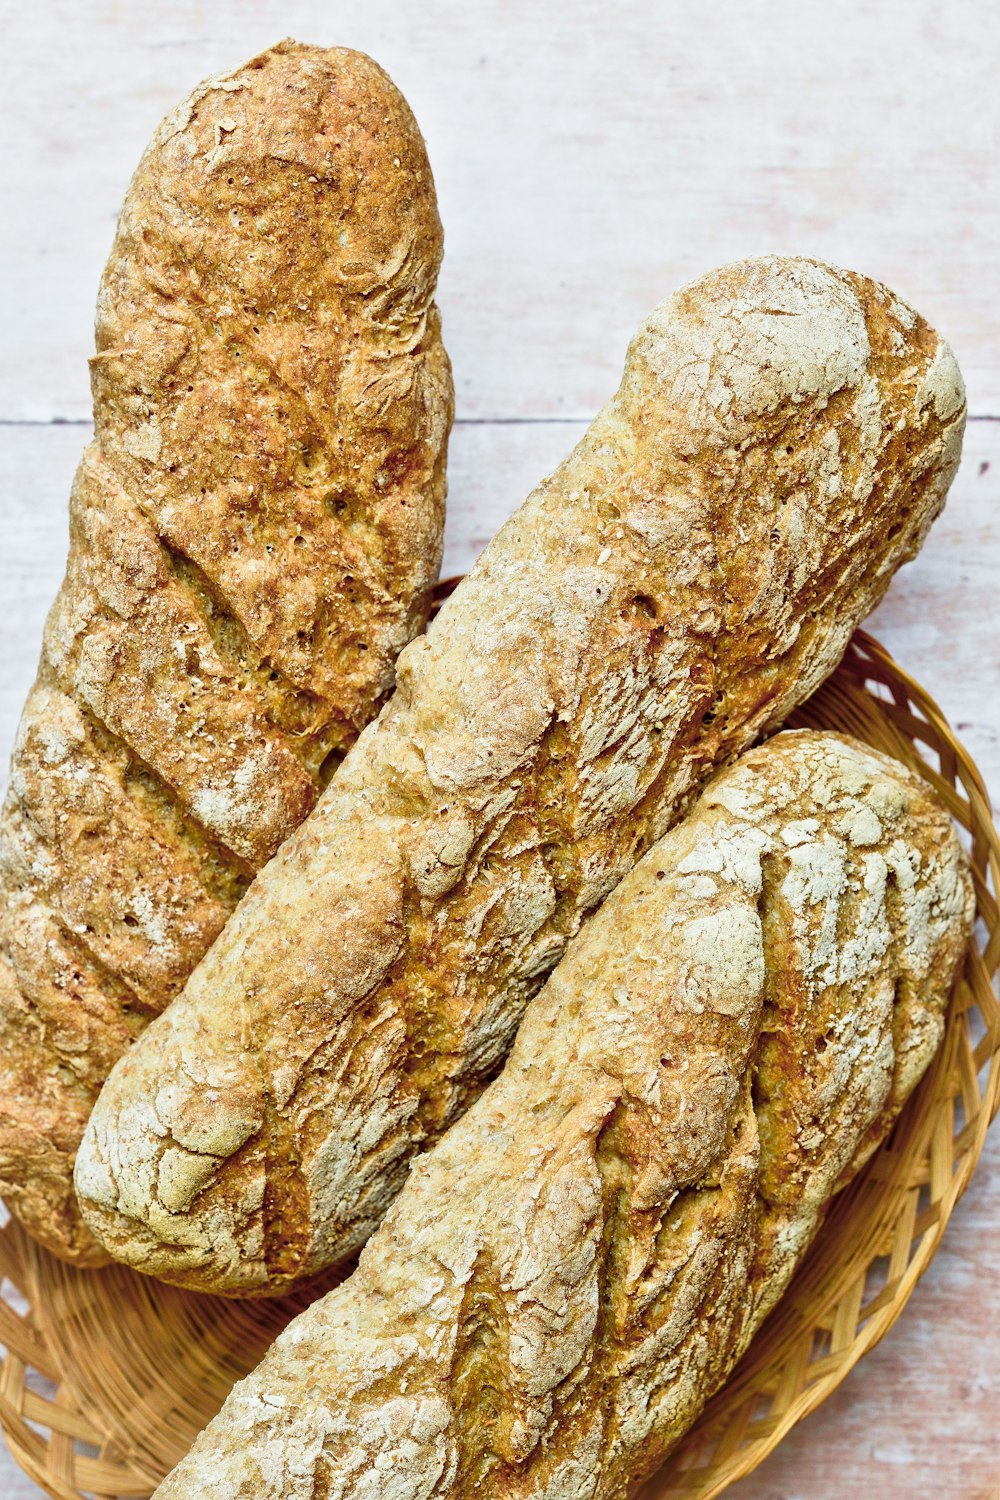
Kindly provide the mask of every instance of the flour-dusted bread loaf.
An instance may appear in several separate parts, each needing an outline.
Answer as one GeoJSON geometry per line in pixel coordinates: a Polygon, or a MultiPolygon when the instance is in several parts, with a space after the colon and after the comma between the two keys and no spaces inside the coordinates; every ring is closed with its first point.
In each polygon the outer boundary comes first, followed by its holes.
{"type": "Polygon", "coordinates": [[[424,144],[407,106],[386,75],[364,55],[285,43],[199,88],[160,126],[131,183],[101,287],[93,375],[95,434],[73,485],[68,572],[47,626],[40,670],[19,730],[0,841],[0,1194],[27,1227],[57,1253],[85,1261],[103,1257],[81,1224],[72,1189],[73,1156],[93,1100],[118,1055],[181,988],[254,875],[314,804],[334,765],[392,687],[396,653],[423,625],[440,559],[451,382],[433,297],[442,237],[424,144]]]}
{"type": "Polygon", "coordinates": [[[528,1010],[505,1070],[462,1120],[419,1162],[351,1279],[296,1318],[157,1493],[157,1500],[370,1500],[620,1500],[660,1463],[729,1371],[787,1284],[834,1194],[881,1142],[940,1041],[947,996],[972,923],[972,885],[948,815],[923,783],[891,760],[841,736],[804,732],[779,736],[718,777],[684,822],[650,851],[593,918],[528,1010]]]}
{"type": "Polygon", "coordinates": [[[315,812],[265,871],[181,997],[114,1070],[90,1122],[75,1179],[89,1223],[114,1256],[181,1284],[233,1293],[278,1291],[360,1246],[403,1183],[408,1157],[464,1110],[502,1062],[524,1009],[585,917],[672,822],[705,776],[773,726],[827,674],[900,562],[912,556],[941,505],[958,459],[964,411],[960,376],[948,347],[909,309],[872,281],[804,260],[767,259],[728,267],[686,288],[654,312],[635,336],[620,389],[569,458],[504,527],[426,635],[401,655],[396,696],[353,748],[315,812]]]}

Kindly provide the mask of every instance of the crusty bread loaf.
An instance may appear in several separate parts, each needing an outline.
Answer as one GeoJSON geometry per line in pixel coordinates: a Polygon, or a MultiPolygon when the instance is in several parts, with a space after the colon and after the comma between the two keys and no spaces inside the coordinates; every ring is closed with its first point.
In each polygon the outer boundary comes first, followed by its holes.
{"type": "Polygon", "coordinates": [[[283,43],[230,74],[205,83],[160,126],[131,183],[99,296],[93,378],[95,434],[73,486],[68,573],[48,622],[39,676],[23,714],[0,839],[0,1194],[30,1230],[58,1253],[85,1261],[104,1257],[81,1225],[72,1189],[73,1158],[92,1101],[115,1059],[185,982],[255,873],[312,807],[331,769],[392,686],[396,653],[423,625],[440,557],[451,382],[433,297],[442,237],[424,144],[406,104],[383,72],[362,54],[283,43]]]}
{"type": "Polygon", "coordinates": [[[917,315],[872,281],[803,260],[764,259],[726,268],[685,289],[653,313],[633,340],[621,388],[568,459],[505,526],[425,635],[401,655],[396,696],[351,751],[317,809],[266,870],[182,995],[114,1070],[89,1124],[76,1175],[88,1221],[112,1253],[139,1268],[191,1286],[235,1293],[278,1290],[359,1247],[403,1183],[408,1156],[463,1111],[500,1065],[525,1007],[582,921],[677,815],[704,777],[773,726],[827,674],[899,563],[913,555],[943,500],[959,456],[964,405],[953,355],[917,315]]]}
{"type": "Polygon", "coordinates": [[[619,1500],[664,1459],[730,1369],[786,1285],[834,1193],[882,1140],[940,1041],[946,999],[972,923],[972,885],[950,820],[924,783],[891,760],[843,737],[807,731],[779,736],[718,777],[688,817],[633,869],[578,938],[527,1013],[503,1074],[433,1150],[420,1159],[352,1278],[296,1318],[157,1493],[157,1500],[368,1500],[473,1500],[619,1500]]]}

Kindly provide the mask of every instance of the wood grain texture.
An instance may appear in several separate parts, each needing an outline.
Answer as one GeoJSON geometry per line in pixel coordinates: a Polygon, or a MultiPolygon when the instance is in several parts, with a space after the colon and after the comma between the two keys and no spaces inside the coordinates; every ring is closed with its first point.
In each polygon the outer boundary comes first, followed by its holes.
{"type": "MultiPolygon", "coordinates": [[[[0,191],[0,309],[6,338],[0,377],[0,777],[37,656],[40,626],[64,568],[69,481],[90,428],[48,423],[89,416],[87,370],[96,286],[125,186],[156,119],[209,69],[231,65],[284,34],[371,50],[408,96],[427,137],[447,233],[441,299],[461,418],[452,446],[446,571],[462,571],[533,485],[564,454],[614,385],[629,334],[641,316],[678,282],[734,256],[774,250],[821,255],[886,279],[951,339],[967,377],[972,415],[964,463],[947,510],[920,558],[899,576],[871,627],[940,702],[1000,796],[1000,660],[994,585],[1000,563],[1000,421],[1000,363],[1000,170],[999,11],[965,0],[943,7],[931,0],[849,0],[841,7],[721,0],[710,9],[630,0],[612,8],[592,0],[486,0],[481,3],[319,0],[175,0],[174,5],[49,2],[2,9],[9,66],[0,107],[6,151],[0,191]]],[[[994,1331],[1000,1324],[1000,1130],[903,1320],[820,1411],[798,1428],[756,1474],[729,1492],[737,1500],[845,1500],[860,1493],[895,1500],[931,1493],[943,1500],[996,1500],[1000,1486],[995,1430],[1000,1398],[994,1331]]],[[[0,1497],[29,1500],[39,1491],[0,1453],[0,1497]]]]}
{"type": "Polygon", "coordinates": [[[0,217],[9,353],[0,387],[0,415],[40,418],[89,414],[84,365],[96,282],[136,152],[163,112],[207,72],[239,61],[286,33],[305,41],[361,47],[380,60],[408,98],[426,136],[438,185],[447,251],[440,298],[463,416],[591,415],[614,386],[631,330],[672,287],[726,260],[770,252],[808,254],[884,279],[947,336],[965,369],[973,411],[1000,412],[1000,300],[995,296],[1000,102],[994,76],[1000,38],[1000,10],[968,0],[852,0],[831,10],[798,0],[718,0],[708,9],[649,0],[561,0],[543,7],[527,0],[349,2],[345,0],[175,0],[170,4],[54,0],[17,7],[7,0],[4,41],[12,64],[3,83],[5,165],[0,217]]]}

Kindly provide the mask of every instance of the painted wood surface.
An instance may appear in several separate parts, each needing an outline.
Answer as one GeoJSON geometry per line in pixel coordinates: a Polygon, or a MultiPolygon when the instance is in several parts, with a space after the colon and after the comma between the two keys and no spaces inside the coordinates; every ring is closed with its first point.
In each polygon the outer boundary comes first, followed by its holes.
{"type": "MultiPolygon", "coordinates": [[[[528,490],[569,448],[616,382],[631,328],[673,286],[723,260],[771,249],[814,253],[882,277],[911,299],[953,342],[967,376],[972,414],[964,461],[949,507],[920,558],[899,576],[871,627],[939,700],[995,789],[1000,788],[1000,518],[1000,139],[1000,11],[972,0],[754,4],[715,0],[712,6],[646,3],[395,0],[361,6],[317,0],[173,0],[173,4],[42,2],[0,5],[5,55],[0,126],[5,147],[0,183],[0,758],[5,758],[36,662],[40,625],[64,569],[68,483],[89,430],[86,367],[96,284],[128,177],[157,118],[207,72],[233,64],[282,35],[363,47],[385,64],[409,97],[428,138],[448,240],[441,299],[456,374],[460,418],[452,445],[447,570],[462,571],[528,490]]],[[[864,1492],[883,1499],[985,1500],[1000,1493],[1000,1128],[902,1322],[819,1412],[800,1426],[756,1475],[729,1491],[738,1500],[846,1500],[864,1492]]],[[[39,1493],[0,1453],[0,1500],[25,1500],[39,1493]]]]}

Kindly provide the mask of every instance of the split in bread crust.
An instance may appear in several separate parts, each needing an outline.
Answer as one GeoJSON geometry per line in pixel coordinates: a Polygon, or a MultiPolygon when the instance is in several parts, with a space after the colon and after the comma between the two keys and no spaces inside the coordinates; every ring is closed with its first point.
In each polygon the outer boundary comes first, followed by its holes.
{"type": "Polygon", "coordinates": [[[726,267],[683,289],[649,316],[633,340],[620,389],[570,456],[504,527],[426,633],[400,656],[396,695],[351,751],[317,808],[264,872],[179,999],[114,1069],[89,1124],[75,1178],[89,1224],[112,1254],[139,1269],[191,1287],[231,1293],[278,1292],[360,1247],[403,1184],[410,1155],[461,1114],[501,1065],[525,1007],[586,917],[675,819],[706,777],[780,722],[836,665],[854,628],[881,597],[896,567],[914,554],[942,505],[959,457],[965,408],[960,375],[947,344],[881,285],[807,260],[771,258],[726,267]]]}
{"type": "Polygon", "coordinates": [[[842,736],[806,731],[779,735],[716,778],[685,820],[635,867],[579,936],[526,1014],[504,1072],[436,1147],[421,1158],[351,1278],[297,1317],[155,1495],[164,1500],[621,1500],[660,1464],[722,1382],[787,1284],[834,1194],[882,1141],[939,1044],[949,994],[975,909],[967,865],[948,815],[924,782],[892,760],[842,736]]]}
{"type": "Polygon", "coordinates": [[[91,1264],[106,1257],[81,1222],[71,1184],[75,1152],[94,1098],[117,1057],[180,990],[257,871],[312,808],[334,765],[392,688],[396,653],[424,624],[440,560],[452,384],[433,297],[443,242],[423,140],[406,104],[384,73],[363,54],[284,43],[200,87],[160,125],[131,182],[99,294],[93,376],[95,431],[73,485],[68,572],[47,624],[40,670],[20,724],[0,838],[0,1194],[29,1230],[59,1255],[91,1264]]]}

